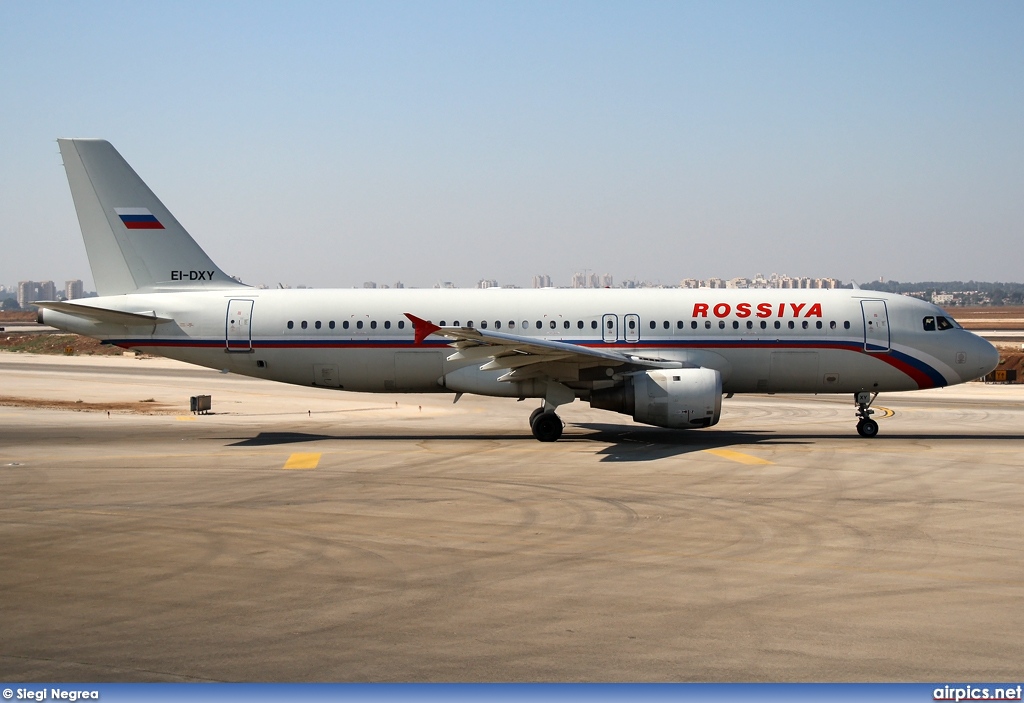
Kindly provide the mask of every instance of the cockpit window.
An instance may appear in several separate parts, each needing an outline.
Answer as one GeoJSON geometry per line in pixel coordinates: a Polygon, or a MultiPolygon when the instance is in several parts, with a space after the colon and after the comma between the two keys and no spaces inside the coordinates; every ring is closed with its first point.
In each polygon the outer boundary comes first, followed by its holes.
{"type": "Polygon", "coordinates": [[[935,331],[936,329],[935,316],[927,316],[923,318],[923,327],[924,331],[935,331]]]}
{"type": "Polygon", "coordinates": [[[938,330],[942,331],[943,330],[953,329],[958,325],[950,320],[943,316],[939,316],[936,318],[937,326],[938,330]]]}

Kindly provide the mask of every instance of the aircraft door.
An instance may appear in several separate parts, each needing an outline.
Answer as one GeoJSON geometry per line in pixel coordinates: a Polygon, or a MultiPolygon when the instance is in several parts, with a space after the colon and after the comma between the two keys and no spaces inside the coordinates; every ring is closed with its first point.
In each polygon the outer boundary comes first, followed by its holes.
{"type": "Polygon", "coordinates": [[[862,300],[861,304],[864,323],[864,350],[870,352],[888,352],[890,348],[890,334],[888,325],[886,303],[882,300],[862,300]]]}
{"type": "Polygon", "coordinates": [[[604,314],[602,320],[602,327],[603,341],[606,343],[614,343],[618,341],[618,317],[614,314],[604,314]]]}
{"type": "Polygon", "coordinates": [[[628,314],[624,316],[625,340],[628,343],[637,343],[640,339],[640,317],[636,314],[628,314]]]}
{"type": "Polygon", "coordinates": [[[229,301],[226,314],[226,352],[252,352],[251,333],[251,317],[254,304],[253,300],[233,300],[229,301]]]}

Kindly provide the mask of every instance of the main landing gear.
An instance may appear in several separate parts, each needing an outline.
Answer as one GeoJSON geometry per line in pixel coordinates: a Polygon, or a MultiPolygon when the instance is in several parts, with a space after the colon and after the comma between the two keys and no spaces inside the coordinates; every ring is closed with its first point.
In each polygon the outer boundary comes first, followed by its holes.
{"type": "Polygon", "coordinates": [[[878,393],[871,394],[870,392],[859,392],[855,394],[855,401],[858,407],[856,415],[859,419],[857,425],[857,430],[860,436],[867,438],[875,437],[878,432],[878,423],[870,417],[874,411],[869,408],[877,397],[878,393]]]}
{"type": "Polygon", "coordinates": [[[533,434],[537,440],[544,442],[553,442],[557,440],[561,437],[564,425],[562,421],[553,410],[545,410],[545,405],[535,409],[530,416],[530,424],[533,434]]]}

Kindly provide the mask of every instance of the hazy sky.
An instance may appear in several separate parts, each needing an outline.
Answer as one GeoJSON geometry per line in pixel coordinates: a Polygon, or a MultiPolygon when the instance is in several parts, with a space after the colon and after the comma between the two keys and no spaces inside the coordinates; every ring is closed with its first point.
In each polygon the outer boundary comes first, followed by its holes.
{"type": "Polygon", "coordinates": [[[220,266],[250,283],[348,287],[369,280],[427,286],[444,279],[469,287],[481,277],[528,286],[534,273],[547,273],[560,285],[582,269],[673,284],[682,278],[783,273],[844,278],[1024,280],[1024,2],[722,2],[292,2],[49,2],[5,0],[0,9],[0,281],[83,278],[92,282],[55,138],[108,138],[220,266]]]}

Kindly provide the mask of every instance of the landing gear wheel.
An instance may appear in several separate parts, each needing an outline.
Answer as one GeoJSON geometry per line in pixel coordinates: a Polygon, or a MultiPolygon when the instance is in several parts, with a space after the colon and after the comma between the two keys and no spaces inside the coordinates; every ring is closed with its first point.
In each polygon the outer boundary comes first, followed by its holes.
{"type": "Polygon", "coordinates": [[[536,439],[542,442],[553,442],[559,439],[562,433],[563,428],[563,424],[560,418],[553,412],[541,412],[534,420],[531,424],[532,431],[536,439]]]}
{"type": "Polygon", "coordinates": [[[857,425],[858,434],[862,437],[869,438],[875,437],[878,432],[878,423],[869,417],[874,413],[870,406],[878,396],[878,392],[872,393],[863,391],[855,394],[855,402],[857,406],[857,410],[856,414],[859,419],[857,425]]]}
{"type": "Polygon", "coordinates": [[[529,420],[530,427],[532,428],[534,423],[539,416],[544,412],[544,407],[542,406],[535,409],[531,414],[529,420]]]}
{"type": "Polygon", "coordinates": [[[877,436],[878,431],[878,423],[872,419],[866,418],[858,422],[857,426],[857,430],[861,437],[870,438],[877,436]]]}

